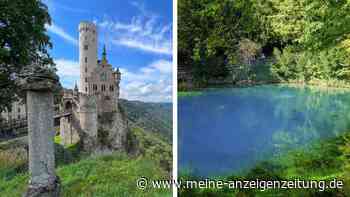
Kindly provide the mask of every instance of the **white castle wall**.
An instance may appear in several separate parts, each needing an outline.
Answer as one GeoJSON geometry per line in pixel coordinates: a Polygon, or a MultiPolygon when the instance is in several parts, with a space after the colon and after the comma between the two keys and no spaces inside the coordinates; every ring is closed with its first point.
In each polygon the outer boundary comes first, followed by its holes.
{"type": "Polygon", "coordinates": [[[89,78],[93,72],[96,67],[97,69],[97,40],[98,38],[96,25],[92,23],[87,22],[83,22],[79,24],[79,53],[80,75],[80,82],[79,91],[83,93],[89,94],[92,88],[89,82],[89,78]]]}

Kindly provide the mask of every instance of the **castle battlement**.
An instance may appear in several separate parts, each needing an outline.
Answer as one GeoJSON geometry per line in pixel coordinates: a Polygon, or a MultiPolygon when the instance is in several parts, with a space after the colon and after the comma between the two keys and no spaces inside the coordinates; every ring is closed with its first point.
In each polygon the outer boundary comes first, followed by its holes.
{"type": "Polygon", "coordinates": [[[90,22],[81,22],[79,25],[79,32],[86,31],[90,31],[94,33],[96,33],[97,28],[95,24],[90,22]]]}

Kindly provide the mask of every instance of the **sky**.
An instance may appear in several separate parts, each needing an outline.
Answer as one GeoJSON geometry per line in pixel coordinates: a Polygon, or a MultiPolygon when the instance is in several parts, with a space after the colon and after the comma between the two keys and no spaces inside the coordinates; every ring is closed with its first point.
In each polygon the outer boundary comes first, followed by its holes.
{"type": "Polygon", "coordinates": [[[104,44],[106,45],[108,62],[115,68],[119,68],[122,74],[120,86],[120,97],[130,100],[138,100],[148,102],[171,102],[172,88],[172,0],[136,0],[132,1],[118,0],[58,0],[42,0],[48,7],[52,21],[51,25],[46,25],[53,47],[50,51],[56,65],[61,84],[66,88],[73,88],[75,83],[79,84],[79,61],[78,38],[78,26],[81,21],[90,21],[96,24],[98,29],[98,58],[101,59],[102,49],[104,44]]]}

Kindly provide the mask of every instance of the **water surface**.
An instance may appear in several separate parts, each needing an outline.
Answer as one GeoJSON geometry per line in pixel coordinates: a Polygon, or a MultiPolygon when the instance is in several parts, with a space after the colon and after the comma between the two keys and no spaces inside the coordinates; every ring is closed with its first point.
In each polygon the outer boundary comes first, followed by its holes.
{"type": "Polygon", "coordinates": [[[285,85],[265,85],[246,88],[227,88],[207,90],[198,96],[180,98],[178,102],[179,148],[179,170],[190,169],[197,175],[211,176],[222,175],[247,169],[253,166],[259,161],[269,159],[285,151],[306,146],[312,142],[336,136],[350,128],[350,93],[346,91],[334,90],[321,90],[314,87],[293,87],[285,85]]]}

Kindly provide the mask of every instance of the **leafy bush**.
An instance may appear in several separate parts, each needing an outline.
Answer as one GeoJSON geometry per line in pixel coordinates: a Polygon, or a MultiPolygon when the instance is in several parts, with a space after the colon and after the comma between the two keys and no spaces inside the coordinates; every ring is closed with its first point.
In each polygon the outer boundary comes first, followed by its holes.
{"type": "Polygon", "coordinates": [[[138,146],[139,153],[147,158],[151,158],[154,161],[158,162],[159,165],[166,171],[170,174],[171,173],[172,165],[172,150],[171,145],[167,143],[158,135],[154,133],[146,132],[142,129],[138,127],[134,127],[130,129],[132,133],[136,138],[138,142],[138,146]]]}

